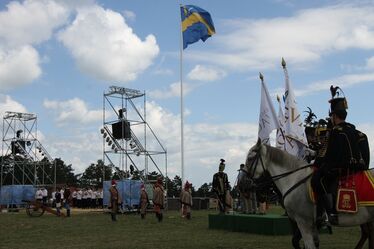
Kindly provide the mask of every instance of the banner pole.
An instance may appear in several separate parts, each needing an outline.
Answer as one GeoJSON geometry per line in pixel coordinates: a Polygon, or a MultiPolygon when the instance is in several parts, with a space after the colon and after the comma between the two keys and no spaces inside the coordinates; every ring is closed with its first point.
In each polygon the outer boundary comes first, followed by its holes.
{"type": "MultiPolygon", "coordinates": [[[[180,29],[180,77],[180,105],[181,125],[181,175],[182,185],[183,187],[184,177],[184,112],[183,93],[183,37],[182,24],[181,22],[180,29]]],[[[182,5],[180,5],[181,9],[182,5]]]]}

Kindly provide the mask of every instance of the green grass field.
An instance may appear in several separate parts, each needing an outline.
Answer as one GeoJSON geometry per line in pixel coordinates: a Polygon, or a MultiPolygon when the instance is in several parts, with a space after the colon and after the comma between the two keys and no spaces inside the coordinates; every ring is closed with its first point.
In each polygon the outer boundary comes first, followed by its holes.
{"type": "MultiPolygon", "coordinates": [[[[78,213],[73,211],[73,216],[69,218],[61,218],[46,214],[37,218],[29,218],[23,210],[18,213],[0,213],[0,248],[25,248],[29,249],[38,248],[155,248],[165,249],[170,248],[176,249],[181,248],[221,248],[280,249],[291,249],[291,236],[267,236],[208,229],[208,214],[215,211],[194,211],[192,221],[182,219],[177,211],[169,211],[164,213],[164,221],[159,224],[153,214],[149,213],[145,220],[141,220],[139,215],[134,214],[126,215],[118,215],[118,222],[111,222],[110,215],[99,212],[78,213]]],[[[360,230],[358,226],[351,228],[334,228],[334,235],[322,234],[320,238],[321,242],[320,248],[343,249],[352,249],[359,238],[360,230]]]]}

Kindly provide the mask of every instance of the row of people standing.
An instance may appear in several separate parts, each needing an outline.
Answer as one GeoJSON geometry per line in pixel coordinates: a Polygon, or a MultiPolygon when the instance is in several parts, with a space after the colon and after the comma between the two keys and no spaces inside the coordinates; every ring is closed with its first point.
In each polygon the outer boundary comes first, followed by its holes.
{"type": "MultiPolygon", "coordinates": [[[[102,208],[103,206],[103,193],[102,189],[96,190],[94,190],[89,188],[87,189],[74,189],[71,193],[71,204],[73,207],[80,208],[102,208]]],[[[52,206],[55,206],[56,201],[54,197],[56,192],[52,192],[52,206]]],[[[62,189],[60,190],[62,198],[64,195],[64,189],[62,189]]]]}
{"type": "Polygon", "coordinates": [[[78,189],[73,191],[72,194],[72,202],[74,207],[83,208],[102,208],[103,206],[103,190],[101,189],[96,190],[94,189],[89,188],[87,189],[78,189]]]}

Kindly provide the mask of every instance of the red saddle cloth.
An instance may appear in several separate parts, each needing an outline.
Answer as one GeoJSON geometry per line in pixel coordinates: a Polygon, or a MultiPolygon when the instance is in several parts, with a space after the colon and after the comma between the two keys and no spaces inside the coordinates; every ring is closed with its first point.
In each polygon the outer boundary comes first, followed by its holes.
{"type": "MultiPolygon", "coordinates": [[[[371,170],[361,171],[357,173],[347,176],[341,177],[340,181],[340,188],[338,189],[338,193],[336,203],[336,208],[338,212],[353,213],[358,212],[358,206],[374,206],[374,177],[370,171],[371,170]]],[[[310,191],[310,196],[312,201],[315,202],[316,194],[312,191],[310,191]]]]}
{"type": "Polygon", "coordinates": [[[357,173],[347,176],[342,177],[341,180],[341,188],[344,189],[355,189],[356,194],[357,198],[357,204],[360,206],[374,206],[374,178],[369,169],[365,171],[361,171],[357,173]]]}

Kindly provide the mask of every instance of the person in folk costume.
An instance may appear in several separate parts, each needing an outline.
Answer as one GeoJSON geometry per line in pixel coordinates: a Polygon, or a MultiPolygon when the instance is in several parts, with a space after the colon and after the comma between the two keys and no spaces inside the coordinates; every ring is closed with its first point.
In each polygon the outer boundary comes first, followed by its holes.
{"type": "Polygon", "coordinates": [[[120,203],[122,203],[121,196],[116,186],[116,181],[114,180],[111,181],[112,186],[109,189],[110,195],[110,199],[111,215],[112,221],[117,221],[116,217],[120,203]]]}
{"type": "Polygon", "coordinates": [[[339,176],[361,170],[365,170],[366,166],[359,149],[357,132],[354,125],[347,122],[346,121],[348,105],[345,97],[340,97],[334,98],[337,92],[341,88],[331,86],[330,90],[333,98],[329,100],[330,105],[330,111],[329,115],[332,126],[329,136],[325,155],[318,161],[317,170],[313,175],[311,180],[314,191],[317,192],[317,224],[322,223],[324,219],[322,217],[325,209],[329,217],[330,223],[338,223],[337,216],[333,199],[338,183],[339,176]]]}
{"type": "Polygon", "coordinates": [[[219,172],[215,173],[213,177],[213,182],[212,184],[213,190],[216,194],[219,201],[219,208],[221,213],[224,213],[229,211],[232,207],[231,202],[232,204],[232,198],[231,198],[229,190],[230,190],[230,186],[228,180],[227,174],[223,172],[225,168],[225,161],[224,159],[220,159],[219,170],[219,172]]]}
{"type": "Polygon", "coordinates": [[[154,210],[157,218],[159,222],[161,222],[163,218],[162,210],[164,203],[164,192],[162,180],[160,177],[158,177],[157,182],[154,184],[153,189],[153,200],[154,210]]]}
{"type": "Polygon", "coordinates": [[[190,184],[187,180],[185,184],[185,185],[180,195],[180,200],[182,207],[182,217],[184,218],[191,219],[191,208],[193,204],[192,199],[191,190],[192,184],[190,184]]]}
{"type": "Polygon", "coordinates": [[[140,202],[139,205],[140,205],[140,209],[141,219],[144,219],[146,215],[147,205],[148,207],[149,201],[149,200],[147,192],[146,192],[144,184],[141,184],[140,202]]]}

